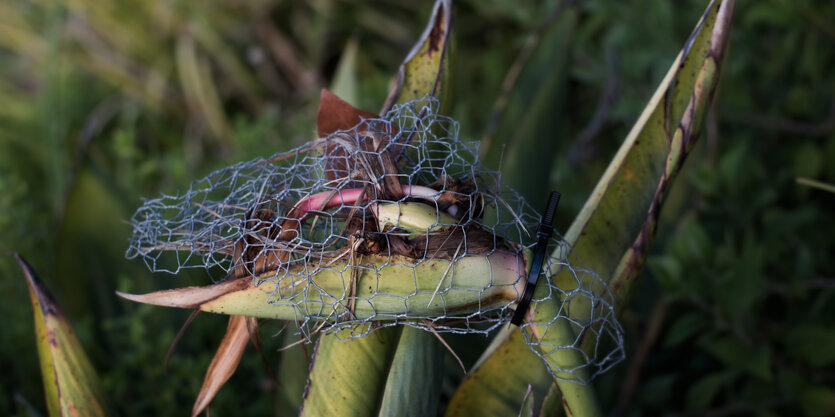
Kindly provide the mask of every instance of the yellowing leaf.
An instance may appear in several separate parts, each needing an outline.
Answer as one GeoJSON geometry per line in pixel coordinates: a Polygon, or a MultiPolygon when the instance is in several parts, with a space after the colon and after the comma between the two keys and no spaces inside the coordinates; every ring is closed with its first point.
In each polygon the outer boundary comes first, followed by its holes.
{"type": "MultiPolygon", "coordinates": [[[[573,253],[585,264],[606,279],[614,293],[616,307],[624,303],[634,280],[643,264],[667,190],[700,132],[701,121],[715,90],[726,45],[734,0],[712,1],[696,28],[612,161],[584,206],[565,235],[565,239],[573,248],[573,253]]],[[[594,396],[594,391],[577,384],[557,381],[563,395],[567,414],[599,415],[599,410],[586,408],[594,405],[581,400],[594,396]]],[[[537,304],[533,322],[549,322],[559,309],[560,300],[550,300],[537,304]]],[[[561,349],[545,357],[554,369],[565,368],[579,352],[569,349],[561,349]]],[[[543,344],[563,345],[560,340],[570,340],[572,336],[563,331],[555,331],[554,324],[543,336],[543,344]]],[[[522,351],[529,347],[505,335],[496,351],[522,351]]],[[[525,372],[515,372],[511,381],[506,373],[496,373],[492,377],[505,379],[512,385],[527,384],[525,372]]],[[[576,282],[564,273],[556,276],[555,283],[566,290],[574,289],[576,282]]],[[[584,337],[584,348],[594,348],[594,337],[584,337]]],[[[588,307],[571,305],[570,312],[591,311],[588,307]]],[[[546,287],[540,285],[534,299],[544,297],[546,287]]],[[[467,387],[478,382],[466,380],[459,389],[467,387]]],[[[482,366],[497,360],[494,353],[482,366]]]]}
{"type": "Polygon", "coordinates": [[[103,392],[97,375],[74,333],[69,323],[60,310],[46,287],[34,270],[20,255],[14,253],[26,277],[33,308],[38,350],[46,395],[46,401],[50,416],[107,416],[103,392]]]}
{"type": "Polygon", "coordinates": [[[450,81],[452,76],[454,61],[451,39],[453,26],[452,19],[452,0],[437,0],[427,27],[402,64],[395,79],[395,85],[391,90],[381,113],[385,113],[395,104],[408,102],[430,94],[440,99],[442,107],[441,114],[448,114],[451,98],[451,88],[450,81]]]}

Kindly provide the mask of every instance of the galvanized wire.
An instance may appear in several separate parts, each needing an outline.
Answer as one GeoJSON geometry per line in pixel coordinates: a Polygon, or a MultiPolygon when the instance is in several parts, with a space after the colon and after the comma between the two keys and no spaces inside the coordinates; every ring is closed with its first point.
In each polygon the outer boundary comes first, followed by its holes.
{"type": "MultiPolygon", "coordinates": [[[[331,332],[350,328],[349,337],[361,337],[383,326],[406,325],[433,331],[486,334],[509,321],[527,274],[522,263],[509,273],[512,279],[497,279],[493,268],[482,287],[474,289],[462,284],[470,278],[445,274],[435,289],[420,288],[416,272],[405,278],[414,281],[399,293],[384,293],[377,286],[361,298],[356,288],[356,276],[376,276],[377,283],[394,264],[416,270],[434,260],[448,267],[466,258],[480,257],[490,263],[499,251],[522,259],[530,248],[540,215],[515,191],[501,182],[501,173],[479,163],[477,143],[458,140],[459,124],[449,117],[438,114],[439,102],[428,97],[395,107],[380,119],[367,119],[350,130],[337,132],[291,151],[222,168],[195,182],[183,193],[146,200],[131,219],[134,230],[126,257],[143,259],[152,271],[180,272],[184,268],[202,267],[218,274],[216,279],[250,277],[259,284],[267,281],[276,284],[270,303],[294,306],[300,332],[307,336],[317,331],[331,332]],[[408,212],[409,205],[422,204],[436,213],[434,222],[417,231],[396,220],[384,223],[379,212],[384,208],[408,212]],[[311,278],[325,271],[343,277],[341,291],[323,289],[311,278]],[[468,290],[475,302],[467,308],[447,308],[447,299],[468,290]],[[487,299],[499,285],[517,297],[498,303],[487,299]],[[384,299],[403,306],[394,310],[374,311],[375,301],[384,299]],[[353,313],[362,306],[372,309],[362,318],[353,313]],[[431,309],[422,304],[429,295],[438,307],[431,309]]],[[[585,382],[623,358],[623,332],[615,317],[611,294],[600,276],[570,259],[570,249],[558,235],[552,242],[554,256],[547,259],[539,285],[548,286],[547,296],[532,301],[534,311],[546,300],[557,300],[561,307],[556,315],[541,323],[523,325],[526,342],[543,358],[565,348],[582,352],[583,362],[570,369],[548,369],[557,377],[585,382]],[[569,326],[575,340],[563,345],[543,344],[530,327],[546,330],[556,326],[569,326]],[[590,355],[580,349],[584,339],[594,338],[590,355]],[[557,271],[571,279],[558,285],[553,279],[557,271]]]]}

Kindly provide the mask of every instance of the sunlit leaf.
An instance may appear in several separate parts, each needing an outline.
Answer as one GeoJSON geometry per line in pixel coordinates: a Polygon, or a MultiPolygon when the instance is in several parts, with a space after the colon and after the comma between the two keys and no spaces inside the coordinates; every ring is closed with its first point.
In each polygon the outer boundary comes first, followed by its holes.
{"type": "MultiPolygon", "coordinates": [[[[566,241],[573,246],[576,257],[607,280],[615,296],[616,306],[623,305],[646,255],[666,192],[701,130],[701,122],[717,84],[720,65],[723,59],[734,1],[713,1],[691,36],[630,133],[565,235],[566,241]],[[679,73],[696,74],[678,78],[679,73]]],[[[559,307],[559,299],[539,305],[536,312],[540,319],[554,316],[559,307]]],[[[572,399],[594,395],[587,392],[578,397],[568,394],[579,389],[578,384],[560,383],[569,413],[572,399]]],[[[547,356],[547,360],[556,362],[554,369],[572,359],[565,357],[575,352],[564,349],[547,356]]],[[[500,348],[520,352],[528,347],[505,336],[500,348]]],[[[505,379],[512,385],[526,384],[524,375],[519,375],[511,381],[505,372],[492,377],[505,379]]],[[[570,289],[577,285],[566,276],[557,275],[556,285],[570,289]]],[[[594,347],[595,339],[587,336],[583,341],[586,348],[594,347]]],[[[546,337],[553,338],[567,337],[559,332],[549,331],[546,337]]],[[[544,296],[545,286],[540,286],[535,298],[544,296]]],[[[570,311],[589,311],[589,308],[577,308],[570,311]]],[[[490,357],[484,364],[497,359],[490,357]]]]}
{"type": "Polygon", "coordinates": [[[453,25],[451,0],[437,0],[427,26],[425,30],[404,61],[399,70],[393,87],[390,91],[382,112],[386,112],[395,104],[407,102],[424,97],[428,93],[439,98],[442,106],[441,113],[448,115],[451,103],[451,81],[454,68],[454,58],[452,44],[452,35],[453,25]]]}

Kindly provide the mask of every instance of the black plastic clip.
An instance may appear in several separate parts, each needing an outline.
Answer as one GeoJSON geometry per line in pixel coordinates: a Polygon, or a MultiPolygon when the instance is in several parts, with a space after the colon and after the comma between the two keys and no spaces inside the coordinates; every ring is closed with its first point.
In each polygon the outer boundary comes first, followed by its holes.
{"type": "Polygon", "coordinates": [[[547,205],[536,232],[537,241],[534,250],[534,255],[530,270],[527,279],[524,291],[511,320],[511,323],[518,326],[521,325],[528,310],[535,290],[539,274],[540,274],[547,251],[548,242],[553,232],[554,228],[553,224],[556,211],[561,195],[558,191],[551,191],[547,205]]]}

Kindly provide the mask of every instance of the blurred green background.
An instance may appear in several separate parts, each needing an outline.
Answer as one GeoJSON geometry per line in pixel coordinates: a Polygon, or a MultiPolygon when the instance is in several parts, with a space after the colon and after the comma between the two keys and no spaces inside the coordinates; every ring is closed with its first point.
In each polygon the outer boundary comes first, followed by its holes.
{"type": "MultiPolygon", "coordinates": [[[[121,415],[187,415],[225,328],[225,317],[202,314],[187,331],[164,375],[163,362],[168,346],[189,312],[128,303],[114,295],[115,290],[135,292],[210,282],[205,273],[178,276],[150,274],[140,261],[125,261],[130,216],[144,198],[177,191],[216,168],[291,148],[313,137],[319,90],[341,79],[339,94],[365,110],[379,110],[394,72],[424,28],[432,3],[401,0],[367,3],[349,0],[275,1],[159,1],[23,0],[0,2],[0,252],[18,251],[37,269],[70,319],[103,379],[111,401],[121,415]]],[[[835,184],[835,2],[826,0],[739,0],[723,77],[705,132],[671,192],[648,263],[622,319],[628,335],[627,360],[596,382],[603,406],[615,415],[835,415],[835,193],[796,183],[797,176],[835,184]]],[[[565,231],[696,23],[707,0],[569,0],[561,10],[556,1],[459,0],[454,18],[458,54],[454,113],[464,138],[481,141],[486,164],[507,170],[507,179],[539,207],[551,188],[563,192],[557,229],[565,231]]],[[[23,275],[11,257],[0,256],[0,415],[46,415],[29,302],[23,275]]],[[[276,322],[264,326],[265,355],[282,383],[272,384],[253,349],[211,406],[214,415],[295,415],[307,370],[304,348],[276,351],[299,338],[276,322]]],[[[453,344],[470,367],[487,341],[480,337],[453,337],[453,344]]],[[[449,357],[444,393],[446,399],[464,375],[449,357]]]]}

